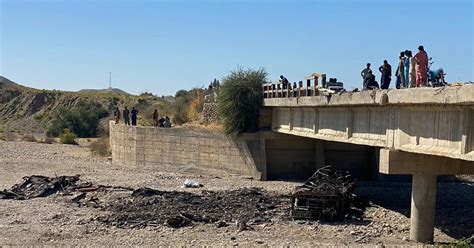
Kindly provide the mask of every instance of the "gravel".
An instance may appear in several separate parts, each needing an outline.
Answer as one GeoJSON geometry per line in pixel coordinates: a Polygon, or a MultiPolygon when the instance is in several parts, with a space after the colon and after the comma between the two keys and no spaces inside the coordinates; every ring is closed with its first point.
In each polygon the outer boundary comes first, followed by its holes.
{"type": "MultiPolygon", "coordinates": [[[[408,240],[409,234],[410,182],[358,182],[355,193],[367,204],[361,220],[350,220],[334,223],[282,220],[254,225],[252,229],[239,231],[238,224],[220,225],[197,224],[176,229],[168,226],[148,226],[144,228],[118,228],[99,221],[104,211],[96,208],[75,206],[59,195],[21,201],[15,200],[0,200],[0,245],[95,245],[114,246],[119,245],[170,246],[306,246],[329,245],[333,246],[418,245],[408,240]]],[[[176,172],[168,168],[128,166],[108,162],[106,158],[93,157],[86,146],[0,141],[0,189],[9,188],[14,184],[20,182],[23,176],[38,175],[51,176],[80,174],[82,179],[97,184],[130,187],[148,187],[158,190],[196,193],[200,194],[204,191],[222,191],[256,187],[271,193],[281,195],[290,194],[298,182],[284,182],[280,181],[262,182],[243,176],[203,172],[176,172]],[[186,179],[194,179],[205,187],[189,189],[180,187],[186,179]]],[[[448,243],[472,235],[474,231],[474,184],[467,182],[451,182],[438,183],[438,205],[435,235],[436,242],[448,243]]]]}

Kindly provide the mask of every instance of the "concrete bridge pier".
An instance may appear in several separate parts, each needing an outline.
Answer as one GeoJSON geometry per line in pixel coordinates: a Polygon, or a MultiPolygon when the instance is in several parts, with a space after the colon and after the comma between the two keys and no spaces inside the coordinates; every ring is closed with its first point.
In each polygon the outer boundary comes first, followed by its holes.
{"type": "Polygon", "coordinates": [[[438,175],[474,174],[474,162],[463,160],[431,155],[422,154],[386,149],[380,149],[380,155],[379,172],[385,174],[412,174],[412,180],[411,215],[410,239],[414,241],[427,243],[428,242],[433,242],[436,206],[437,180],[438,175]]]}
{"type": "Polygon", "coordinates": [[[411,209],[411,222],[410,239],[420,242],[432,242],[434,234],[435,212],[436,203],[437,181],[437,176],[430,174],[422,174],[418,173],[412,175],[412,186],[411,209]]]}

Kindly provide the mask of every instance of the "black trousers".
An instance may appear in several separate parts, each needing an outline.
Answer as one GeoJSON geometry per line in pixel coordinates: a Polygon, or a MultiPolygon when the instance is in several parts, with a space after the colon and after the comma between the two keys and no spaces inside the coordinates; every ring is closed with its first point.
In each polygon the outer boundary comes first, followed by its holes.
{"type": "Polygon", "coordinates": [[[137,120],[137,118],[132,116],[132,120],[131,118],[132,122],[132,126],[136,126],[137,120]]]}
{"type": "Polygon", "coordinates": [[[384,74],[381,78],[381,89],[388,89],[391,81],[391,77],[389,76],[384,76],[384,74]]]}

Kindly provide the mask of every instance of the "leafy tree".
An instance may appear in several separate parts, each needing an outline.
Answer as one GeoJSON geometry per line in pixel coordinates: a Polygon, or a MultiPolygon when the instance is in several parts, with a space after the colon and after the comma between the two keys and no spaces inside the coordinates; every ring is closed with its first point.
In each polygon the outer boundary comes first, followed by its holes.
{"type": "Polygon", "coordinates": [[[175,93],[175,98],[183,97],[187,97],[185,96],[189,93],[188,92],[187,90],[180,90],[175,93]]]}
{"type": "Polygon", "coordinates": [[[99,133],[99,127],[100,119],[108,116],[107,110],[102,107],[99,103],[91,101],[80,101],[76,106],[70,109],[63,108],[57,112],[55,119],[52,122],[47,131],[47,136],[58,136],[62,134],[64,129],[68,129],[79,137],[96,137],[99,133]]]}
{"type": "Polygon", "coordinates": [[[255,70],[249,69],[245,70],[241,68],[238,68],[234,71],[233,71],[223,79],[222,85],[220,85],[220,93],[218,96],[218,105],[219,115],[223,122],[224,131],[229,134],[236,135],[239,133],[248,132],[253,132],[258,131],[259,124],[260,110],[263,101],[262,86],[267,80],[267,72],[263,69],[255,70]]]}

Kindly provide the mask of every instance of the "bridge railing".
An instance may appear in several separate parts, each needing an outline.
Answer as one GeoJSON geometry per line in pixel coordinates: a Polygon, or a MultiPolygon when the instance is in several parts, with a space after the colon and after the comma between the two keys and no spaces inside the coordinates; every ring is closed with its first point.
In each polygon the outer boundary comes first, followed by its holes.
{"type": "Polygon", "coordinates": [[[315,96],[319,95],[318,92],[318,78],[322,78],[323,87],[326,81],[326,75],[324,74],[316,73],[305,78],[307,83],[304,86],[303,81],[299,81],[297,85],[295,81],[293,84],[289,83],[286,86],[282,83],[268,83],[262,85],[262,89],[264,98],[286,98],[308,96],[315,96]]]}

